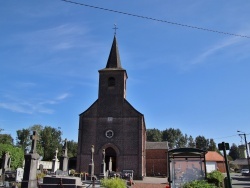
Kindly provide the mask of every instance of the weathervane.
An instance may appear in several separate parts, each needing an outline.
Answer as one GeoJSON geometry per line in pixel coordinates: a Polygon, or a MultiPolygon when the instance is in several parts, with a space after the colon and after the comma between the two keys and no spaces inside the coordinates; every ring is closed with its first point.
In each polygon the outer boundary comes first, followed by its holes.
{"type": "Polygon", "coordinates": [[[115,30],[114,35],[116,35],[116,30],[119,28],[115,25],[117,24],[114,24],[114,28],[113,29],[115,30]]]}

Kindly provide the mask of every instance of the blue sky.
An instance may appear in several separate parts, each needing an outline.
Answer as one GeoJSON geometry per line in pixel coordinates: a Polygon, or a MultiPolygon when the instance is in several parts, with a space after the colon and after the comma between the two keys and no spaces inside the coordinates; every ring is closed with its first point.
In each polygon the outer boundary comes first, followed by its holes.
{"type": "MultiPolygon", "coordinates": [[[[237,134],[237,129],[249,134],[250,118],[250,38],[239,37],[180,26],[116,13],[65,2],[58,0],[22,1],[0,1],[0,78],[1,82],[0,93],[0,128],[4,129],[4,133],[10,134],[16,139],[16,130],[29,127],[35,124],[48,125],[54,127],[61,127],[63,137],[77,141],[78,135],[78,115],[85,110],[97,99],[98,91],[98,70],[105,67],[114,35],[113,24],[118,24],[117,37],[122,65],[128,72],[127,88],[127,100],[139,111],[144,114],[147,128],[156,128],[162,130],[169,128],[179,128],[183,133],[195,137],[201,135],[207,138],[214,138],[217,144],[223,141],[231,143],[241,144],[241,139],[237,134]]],[[[240,35],[250,36],[250,2],[246,0],[239,1],[203,1],[139,0],[133,1],[73,0],[76,2],[176,23],[240,35]]]]}

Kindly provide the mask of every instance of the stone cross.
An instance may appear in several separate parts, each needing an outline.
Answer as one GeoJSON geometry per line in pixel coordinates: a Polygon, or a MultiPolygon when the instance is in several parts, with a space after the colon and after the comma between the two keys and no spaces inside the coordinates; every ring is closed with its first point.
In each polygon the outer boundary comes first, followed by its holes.
{"type": "Polygon", "coordinates": [[[104,164],[105,162],[105,149],[103,149],[102,156],[102,160],[104,164]]]}
{"type": "Polygon", "coordinates": [[[91,161],[93,161],[94,149],[94,145],[92,145],[91,148],[91,161]]]}
{"type": "Polygon", "coordinates": [[[91,175],[91,180],[94,176],[94,145],[92,145],[91,148],[90,152],[91,150],[91,161],[90,161],[88,173],[91,175]]]}
{"type": "Polygon", "coordinates": [[[32,139],[32,144],[30,153],[36,153],[36,146],[37,142],[39,139],[39,137],[36,131],[33,131],[33,135],[30,136],[31,141],[32,139]]]}
{"type": "Polygon", "coordinates": [[[4,157],[4,163],[3,168],[6,170],[10,168],[10,166],[11,160],[9,152],[5,152],[4,157]]]}
{"type": "Polygon", "coordinates": [[[67,157],[68,156],[67,153],[67,139],[65,139],[63,149],[63,156],[67,157]]]}
{"type": "Polygon", "coordinates": [[[55,159],[57,160],[58,149],[57,147],[55,154],[55,159]]]}

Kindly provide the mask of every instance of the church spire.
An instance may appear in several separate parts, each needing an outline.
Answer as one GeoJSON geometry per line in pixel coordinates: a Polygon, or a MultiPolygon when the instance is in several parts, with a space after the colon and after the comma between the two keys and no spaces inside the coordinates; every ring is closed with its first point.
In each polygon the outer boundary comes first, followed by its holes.
{"type": "Polygon", "coordinates": [[[107,63],[106,68],[118,68],[122,69],[120,58],[118,47],[117,40],[116,42],[116,37],[115,35],[113,41],[109,56],[107,63]]]}

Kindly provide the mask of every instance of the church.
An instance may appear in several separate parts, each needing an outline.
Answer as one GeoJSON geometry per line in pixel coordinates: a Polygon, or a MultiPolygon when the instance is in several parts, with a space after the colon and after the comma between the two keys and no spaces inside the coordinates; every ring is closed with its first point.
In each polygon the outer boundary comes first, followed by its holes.
{"type": "Polygon", "coordinates": [[[102,154],[104,148],[105,151],[105,156],[106,170],[108,169],[110,162],[112,165],[112,171],[133,170],[134,172],[134,178],[140,179],[146,176],[146,128],[144,115],[135,109],[126,99],[126,82],[128,78],[127,72],[122,66],[120,58],[116,36],[114,36],[113,42],[105,68],[99,70],[99,83],[98,98],[89,108],[79,115],[78,146],[76,171],[81,172],[88,172],[89,165],[91,158],[91,146],[94,145],[94,152],[93,154],[95,174],[101,174],[102,154]]]}

